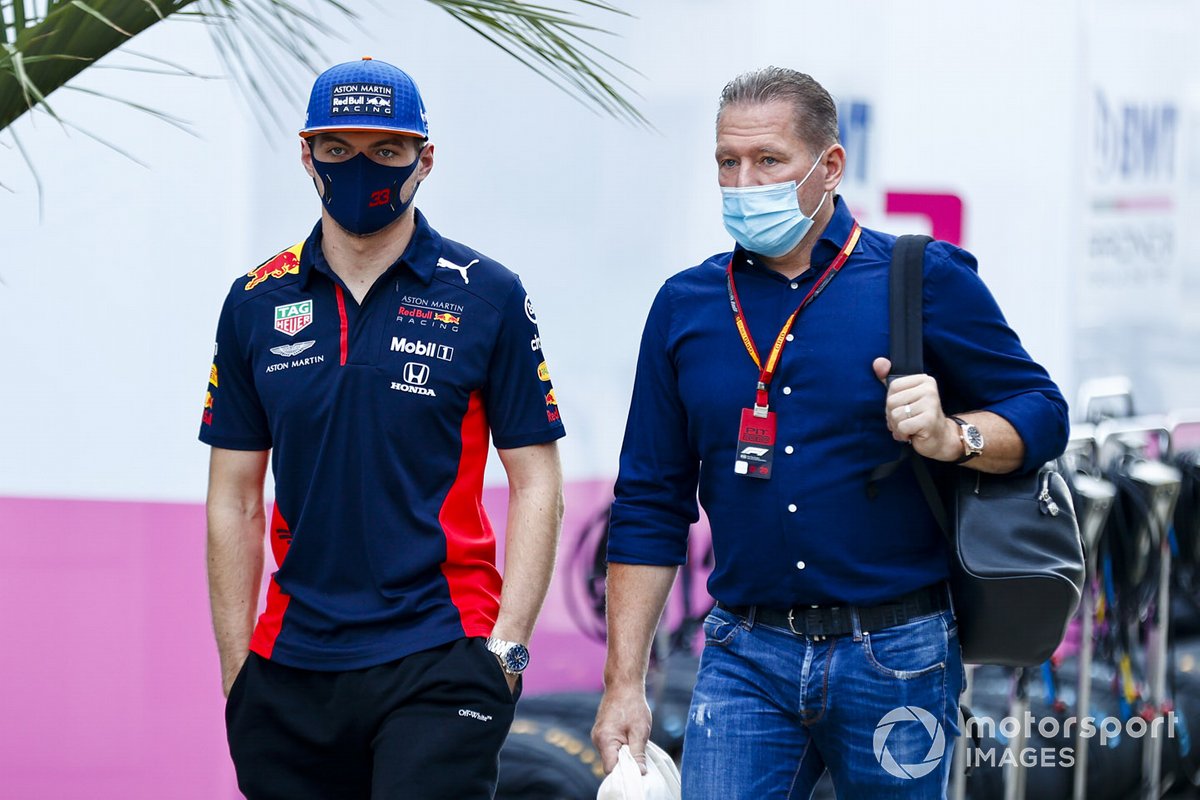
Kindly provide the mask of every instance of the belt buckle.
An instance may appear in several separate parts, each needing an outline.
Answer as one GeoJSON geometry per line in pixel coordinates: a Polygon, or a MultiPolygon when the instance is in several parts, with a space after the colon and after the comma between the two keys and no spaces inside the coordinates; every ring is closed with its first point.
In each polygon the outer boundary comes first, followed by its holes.
{"type": "MultiPolygon", "coordinates": [[[[822,641],[827,638],[827,634],[812,635],[805,632],[797,631],[794,626],[794,609],[789,608],[787,616],[788,627],[793,634],[797,636],[808,636],[814,641],[822,641]]],[[[810,628],[823,627],[818,625],[819,619],[805,620],[810,628]]],[[[812,610],[806,610],[806,618],[815,616],[812,612],[818,607],[814,606],[812,610]]]]}

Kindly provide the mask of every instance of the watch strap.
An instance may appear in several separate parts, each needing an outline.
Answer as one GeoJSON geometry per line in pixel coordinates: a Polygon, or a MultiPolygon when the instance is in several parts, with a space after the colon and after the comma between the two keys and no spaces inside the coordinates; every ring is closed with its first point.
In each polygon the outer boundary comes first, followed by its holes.
{"type": "Polygon", "coordinates": [[[489,636],[485,641],[485,648],[498,659],[505,673],[515,675],[521,675],[528,663],[528,647],[521,643],[504,640],[489,636]],[[518,655],[518,659],[524,662],[518,670],[510,668],[510,653],[515,650],[520,651],[524,658],[518,655]]]}
{"type": "Polygon", "coordinates": [[[948,418],[956,423],[959,427],[960,440],[963,444],[964,454],[953,462],[955,465],[962,464],[980,455],[981,451],[972,449],[966,435],[966,430],[968,426],[972,426],[972,424],[955,415],[949,415],[948,418]]]}

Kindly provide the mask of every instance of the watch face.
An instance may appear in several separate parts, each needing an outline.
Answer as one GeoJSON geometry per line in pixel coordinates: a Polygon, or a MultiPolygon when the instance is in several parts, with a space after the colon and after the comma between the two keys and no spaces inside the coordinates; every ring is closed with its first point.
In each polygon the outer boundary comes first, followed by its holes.
{"type": "Polygon", "coordinates": [[[966,441],[972,451],[978,451],[982,449],[984,444],[984,440],[980,431],[973,425],[967,425],[964,432],[966,441]]]}
{"type": "Polygon", "coordinates": [[[506,670],[511,673],[520,673],[528,666],[530,657],[527,647],[521,644],[515,644],[508,649],[504,657],[506,670]]]}

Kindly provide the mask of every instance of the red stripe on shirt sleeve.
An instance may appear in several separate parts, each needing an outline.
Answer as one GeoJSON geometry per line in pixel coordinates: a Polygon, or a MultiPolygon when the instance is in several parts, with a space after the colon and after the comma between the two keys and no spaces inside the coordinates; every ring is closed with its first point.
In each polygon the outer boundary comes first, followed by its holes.
{"type": "Polygon", "coordinates": [[[470,396],[461,431],[462,448],[457,476],[440,509],[439,520],[446,539],[446,561],[441,565],[453,603],[458,610],[465,636],[489,636],[494,625],[499,606],[501,578],[496,566],[495,535],[481,501],[489,438],[487,423],[480,392],[474,391],[470,396]]]}
{"type": "MultiPolygon", "coordinates": [[[[250,649],[260,656],[270,659],[291,597],[284,593],[272,575],[268,588],[266,608],[260,616],[251,639],[250,649]]],[[[270,536],[271,549],[277,568],[281,566],[290,546],[292,536],[289,525],[282,516],[276,503],[273,508],[270,536]]]]}

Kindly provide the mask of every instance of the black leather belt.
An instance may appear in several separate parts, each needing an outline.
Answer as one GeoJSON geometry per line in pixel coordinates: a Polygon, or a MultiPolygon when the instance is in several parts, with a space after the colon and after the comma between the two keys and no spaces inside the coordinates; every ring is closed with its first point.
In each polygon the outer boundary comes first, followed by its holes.
{"type": "Polygon", "coordinates": [[[904,624],[912,620],[950,609],[946,585],[937,584],[917,590],[887,603],[869,607],[842,606],[838,607],[815,606],[780,609],[762,606],[731,606],[718,601],[717,606],[737,616],[751,618],[756,622],[791,631],[795,634],[817,638],[850,634],[854,632],[853,612],[857,612],[860,630],[867,632],[880,630],[904,624]]]}

